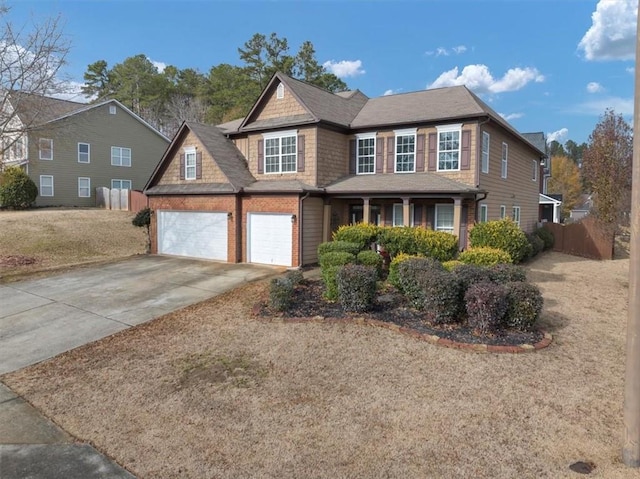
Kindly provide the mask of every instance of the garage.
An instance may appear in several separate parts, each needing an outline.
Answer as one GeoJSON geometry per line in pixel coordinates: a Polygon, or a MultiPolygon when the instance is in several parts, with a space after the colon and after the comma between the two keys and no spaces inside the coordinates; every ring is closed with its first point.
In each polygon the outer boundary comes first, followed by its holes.
{"type": "Polygon", "coordinates": [[[158,238],[158,253],[163,254],[226,261],[228,260],[228,216],[226,212],[165,211],[161,210],[157,212],[158,238]]]}
{"type": "Polygon", "coordinates": [[[286,266],[292,266],[292,214],[258,213],[247,213],[247,239],[248,261],[252,263],[286,266]]]}

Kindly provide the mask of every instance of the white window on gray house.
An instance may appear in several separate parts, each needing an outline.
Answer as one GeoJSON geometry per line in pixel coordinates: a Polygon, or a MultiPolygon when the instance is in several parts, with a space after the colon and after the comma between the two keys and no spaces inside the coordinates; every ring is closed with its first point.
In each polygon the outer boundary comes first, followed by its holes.
{"type": "Polygon", "coordinates": [[[112,179],[111,182],[111,189],[124,189],[131,190],[132,188],[132,184],[131,180],[119,179],[112,179]]]}
{"type": "Polygon", "coordinates": [[[437,153],[438,161],[437,171],[456,171],[460,169],[461,143],[461,124],[437,127],[438,133],[438,151],[437,153]]]}
{"type": "Polygon", "coordinates": [[[39,147],[39,160],[53,160],[53,140],[45,138],[40,138],[38,143],[39,147]]]}
{"type": "MultiPolygon", "coordinates": [[[[393,205],[393,226],[404,226],[404,208],[402,203],[397,203],[393,205]]],[[[410,221],[408,226],[414,226],[414,205],[410,203],[410,221]]]]}
{"type": "Polygon", "coordinates": [[[506,206],[504,205],[500,205],[500,219],[504,219],[506,216],[506,206]]]}
{"type": "Polygon", "coordinates": [[[275,134],[264,134],[264,172],[268,174],[271,173],[288,173],[297,171],[297,131],[288,131],[284,132],[279,132],[275,134]]]}
{"type": "Polygon", "coordinates": [[[281,83],[279,83],[277,87],[276,94],[277,92],[276,97],[278,99],[283,99],[284,97],[284,85],[281,83]]]}
{"type": "Polygon", "coordinates": [[[536,160],[532,160],[532,181],[537,181],[539,166],[539,162],[536,160]]]}
{"type": "Polygon", "coordinates": [[[512,214],[512,218],[515,223],[519,226],[520,226],[520,215],[521,211],[519,206],[513,206],[512,214]]]}
{"type": "Polygon", "coordinates": [[[90,182],[90,178],[88,177],[79,177],[78,180],[78,196],[81,197],[90,197],[91,195],[90,182]]]}
{"type": "Polygon", "coordinates": [[[482,173],[489,173],[490,146],[490,134],[487,132],[483,132],[482,137],[482,148],[481,165],[481,169],[482,173]]]}
{"type": "Polygon", "coordinates": [[[78,162],[81,163],[90,163],[90,145],[87,143],[78,143],[78,162]]]}
{"type": "Polygon", "coordinates": [[[488,220],[488,205],[484,204],[480,204],[480,209],[479,222],[487,222],[488,220]]]}
{"type": "Polygon", "coordinates": [[[399,173],[410,172],[415,172],[416,131],[416,129],[409,129],[407,130],[399,130],[395,131],[396,149],[395,168],[395,172],[399,173]]]}
{"type": "Polygon", "coordinates": [[[117,111],[116,106],[114,105],[109,105],[109,112],[111,115],[115,115],[117,111]]]}
{"type": "Polygon", "coordinates": [[[501,166],[501,177],[506,179],[507,177],[508,161],[508,144],[503,142],[502,145],[501,166]]]}
{"type": "Polygon", "coordinates": [[[54,177],[51,175],[40,175],[40,185],[39,192],[40,196],[45,197],[54,197],[54,177]]]}
{"type": "Polygon", "coordinates": [[[436,204],[435,209],[435,225],[434,229],[438,231],[443,231],[453,233],[454,225],[454,204],[436,204]]]}
{"type": "Polygon", "coordinates": [[[185,167],[184,178],[187,180],[192,180],[196,179],[196,152],[195,148],[185,149],[185,167]]]}
{"type": "Polygon", "coordinates": [[[376,137],[375,133],[370,134],[357,135],[357,167],[356,174],[371,174],[375,173],[375,157],[376,153],[375,149],[376,141],[376,137]]]}
{"type": "Polygon", "coordinates": [[[111,165],[116,166],[131,167],[131,149],[123,147],[111,147],[111,165]]]}

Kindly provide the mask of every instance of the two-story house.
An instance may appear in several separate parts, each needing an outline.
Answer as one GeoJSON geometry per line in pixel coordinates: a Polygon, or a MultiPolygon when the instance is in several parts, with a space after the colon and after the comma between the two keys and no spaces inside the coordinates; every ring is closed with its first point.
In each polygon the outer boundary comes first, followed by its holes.
{"type": "Polygon", "coordinates": [[[152,230],[153,252],[230,261],[297,266],[317,262],[317,245],[330,239],[333,231],[342,224],[365,222],[395,226],[416,225],[457,234],[464,249],[469,229],[475,222],[511,216],[526,232],[537,226],[541,151],[464,86],[371,98],[358,91],[333,93],[277,73],[245,118],[214,127],[191,123],[183,124],[145,187],[153,211],[152,230]]]}
{"type": "Polygon", "coordinates": [[[94,104],[84,104],[35,95],[13,92],[7,107],[15,111],[10,131],[3,140],[9,147],[4,149],[3,165],[22,166],[38,187],[37,206],[69,206],[90,207],[96,205],[95,188],[100,187],[124,189],[142,189],[168,145],[170,141],[159,132],[116,100],[110,100],[94,104]]]}

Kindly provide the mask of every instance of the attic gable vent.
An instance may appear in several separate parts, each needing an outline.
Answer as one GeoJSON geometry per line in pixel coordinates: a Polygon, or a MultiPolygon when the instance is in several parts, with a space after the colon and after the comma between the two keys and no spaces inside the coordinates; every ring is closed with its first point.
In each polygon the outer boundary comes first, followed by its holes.
{"type": "Polygon", "coordinates": [[[284,97],[284,85],[281,83],[279,83],[277,87],[277,99],[283,99],[284,97]]]}
{"type": "Polygon", "coordinates": [[[115,105],[110,105],[109,108],[109,112],[111,115],[115,115],[117,110],[115,105]]]}

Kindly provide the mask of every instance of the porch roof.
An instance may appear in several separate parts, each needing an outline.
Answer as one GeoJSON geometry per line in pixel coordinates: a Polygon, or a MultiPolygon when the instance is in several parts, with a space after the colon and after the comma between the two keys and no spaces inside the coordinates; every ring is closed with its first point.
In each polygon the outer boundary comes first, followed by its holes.
{"type": "Polygon", "coordinates": [[[332,194],[387,194],[396,193],[409,194],[413,193],[424,194],[473,194],[485,192],[484,190],[450,179],[435,173],[395,173],[393,174],[379,174],[351,175],[340,179],[325,188],[326,192],[332,194]]]}
{"type": "Polygon", "coordinates": [[[300,181],[296,180],[258,180],[242,189],[246,192],[251,193],[291,193],[314,192],[322,192],[323,190],[300,181]]]}
{"type": "Polygon", "coordinates": [[[163,195],[202,194],[234,194],[236,191],[232,185],[228,183],[189,183],[187,184],[175,184],[157,185],[147,189],[143,192],[148,196],[163,195]]]}

